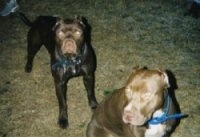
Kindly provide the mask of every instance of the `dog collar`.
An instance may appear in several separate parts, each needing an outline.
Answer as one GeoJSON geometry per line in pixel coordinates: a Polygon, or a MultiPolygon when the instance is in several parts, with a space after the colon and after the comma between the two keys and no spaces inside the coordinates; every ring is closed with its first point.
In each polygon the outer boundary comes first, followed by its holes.
{"type": "Polygon", "coordinates": [[[58,69],[59,68],[66,68],[72,66],[80,65],[82,62],[81,56],[79,56],[74,59],[69,59],[71,58],[67,59],[63,57],[58,61],[54,64],[53,63],[52,68],[54,71],[58,69]]]}
{"type": "MultiPolygon", "coordinates": [[[[80,54],[78,56],[74,58],[69,58],[71,57],[67,58],[63,56],[60,56],[58,61],[54,64],[52,66],[52,70],[56,71],[57,70],[61,68],[65,69],[64,70],[69,67],[76,66],[82,64],[83,60],[83,55],[85,54],[86,50],[86,45],[84,45],[81,50],[80,54]]],[[[59,56],[57,52],[56,51],[57,56],[59,56]]]]}
{"type": "Polygon", "coordinates": [[[167,96],[167,104],[166,109],[164,113],[165,114],[163,114],[159,117],[155,117],[148,121],[148,124],[152,125],[161,124],[169,120],[176,119],[180,119],[186,117],[187,115],[182,113],[170,114],[169,113],[169,112],[171,101],[172,100],[169,94],[167,96]]]}

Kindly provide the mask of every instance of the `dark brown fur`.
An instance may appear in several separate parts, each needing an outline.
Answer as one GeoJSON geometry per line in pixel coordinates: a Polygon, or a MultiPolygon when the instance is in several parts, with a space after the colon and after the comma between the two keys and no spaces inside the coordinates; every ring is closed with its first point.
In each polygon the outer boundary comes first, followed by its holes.
{"type": "Polygon", "coordinates": [[[59,107],[59,117],[58,122],[60,127],[64,128],[68,126],[68,118],[67,105],[66,103],[67,99],[66,95],[67,87],[68,80],[76,76],[83,76],[83,80],[87,93],[89,104],[93,110],[96,108],[97,104],[94,91],[95,81],[96,57],[94,52],[90,44],[89,38],[90,32],[90,27],[86,20],[79,17],[72,19],[66,19],[64,20],[56,17],[48,16],[40,16],[33,22],[29,21],[23,13],[19,13],[20,17],[26,25],[31,26],[27,37],[28,41],[28,45],[27,49],[28,53],[26,66],[25,69],[26,72],[32,72],[33,61],[34,57],[43,44],[49,52],[51,59],[51,71],[55,82],[56,94],[58,99],[59,107]]]}
{"type": "Polygon", "coordinates": [[[191,16],[195,18],[199,18],[200,16],[200,3],[199,3],[194,0],[189,0],[191,1],[187,1],[186,6],[187,11],[186,12],[184,15],[187,16],[187,15],[191,16]]]}

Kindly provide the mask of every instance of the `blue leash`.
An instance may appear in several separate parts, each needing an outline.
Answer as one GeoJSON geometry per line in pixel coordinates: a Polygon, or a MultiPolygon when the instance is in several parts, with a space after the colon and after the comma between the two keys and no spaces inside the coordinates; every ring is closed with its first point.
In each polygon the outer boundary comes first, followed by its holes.
{"type": "Polygon", "coordinates": [[[161,124],[169,120],[174,119],[180,119],[187,116],[187,115],[182,113],[174,114],[168,114],[169,112],[171,102],[171,98],[168,94],[167,99],[167,105],[165,113],[161,116],[159,117],[152,118],[152,119],[148,121],[148,123],[153,125],[160,124],[161,124]]]}

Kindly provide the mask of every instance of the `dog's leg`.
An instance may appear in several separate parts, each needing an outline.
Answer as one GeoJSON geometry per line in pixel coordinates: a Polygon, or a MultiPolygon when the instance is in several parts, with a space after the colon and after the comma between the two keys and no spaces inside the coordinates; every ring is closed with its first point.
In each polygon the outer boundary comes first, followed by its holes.
{"type": "Polygon", "coordinates": [[[42,45],[43,44],[40,39],[39,34],[38,34],[35,32],[31,30],[30,30],[28,34],[28,39],[27,54],[28,52],[27,58],[27,62],[25,68],[25,72],[29,72],[28,73],[32,71],[33,61],[36,54],[38,52],[42,45]]]}
{"type": "Polygon", "coordinates": [[[96,122],[93,123],[92,121],[90,124],[89,122],[86,133],[86,137],[113,137],[109,132],[104,129],[100,128],[100,126],[97,127],[96,124],[96,122]]]}
{"type": "Polygon", "coordinates": [[[67,106],[66,102],[67,96],[66,97],[67,87],[66,82],[60,81],[56,81],[55,79],[56,93],[59,105],[59,116],[58,123],[61,128],[66,128],[68,125],[68,117],[67,106]]]}
{"type": "Polygon", "coordinates": [[[92,74],[85,75],[83,76],[83,80],[85,87],[87,91],[87,95],[89,104],[90,106],[93,110],[96,109],[96,108],[98,104],[96,100],[94,88],[95,88],[95,77],[94,73],[90,73],[92,74]]]}

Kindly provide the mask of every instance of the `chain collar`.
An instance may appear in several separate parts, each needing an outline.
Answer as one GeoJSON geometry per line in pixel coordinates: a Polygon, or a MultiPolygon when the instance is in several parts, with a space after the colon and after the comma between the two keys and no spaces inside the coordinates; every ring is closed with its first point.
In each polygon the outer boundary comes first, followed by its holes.
{"type": "Polygon", "coordinates": [[[67,68],[74,67],[82,64],[84,59],[84,55],[85,55],[87,48],[86,50],[87,46],[86,48],[87,45],[85,43],[81,49],[80,54],[76,57],[66,57],[62,55],[60,55],[58,54],[58,50],[56,49],[55,53],[57,58],[59,58],[57,62],[52,65],[52,70],[56,71],[62,68],[64,71],[65,73],[67,69],[67,68]]]}

